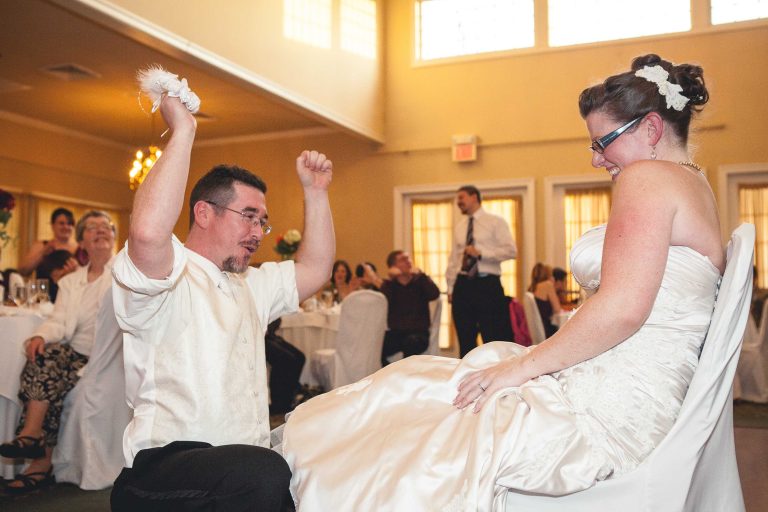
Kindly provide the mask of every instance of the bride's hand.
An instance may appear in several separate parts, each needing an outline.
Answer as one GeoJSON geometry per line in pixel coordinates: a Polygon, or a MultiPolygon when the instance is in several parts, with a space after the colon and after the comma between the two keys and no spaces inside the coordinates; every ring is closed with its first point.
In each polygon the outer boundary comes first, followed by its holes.
{"type": "Polygon", "coordinates": [[[499,389],[519,386],[531,379],[524,372],[522,366],[523,358],[516,357],[501,362],[489,368],[471,373],[462,380],[458,388],[458,393],[453,403],[458,409],[464,409],[473,402],[476,401],[473,411],[475,414],[481,410],[487,400],[499,389]]]}

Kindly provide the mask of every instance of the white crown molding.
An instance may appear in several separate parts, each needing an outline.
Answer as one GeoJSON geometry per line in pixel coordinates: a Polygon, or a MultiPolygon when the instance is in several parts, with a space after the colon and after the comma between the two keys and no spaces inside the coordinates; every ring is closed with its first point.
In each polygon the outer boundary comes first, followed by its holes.
{"type": "Polygon", "coordinates": [[[290,139],[304,137],[318,136],[331,134],[336,132],[337,130],[327,127],[318,127],[313,128],[257,133],[237,136],[214,138],[195,141],[195,148],[217,146],[235,144],[259,142],[290,139]]]}
{"type": "Polygon", "coordinates": [[[36,129],[76,138],[123,151],[133,152],[132,147],[116,141],[76,130],[45,121],[11,112],[0,109],[0,120],[3,120],[36,129]]]}
{"type": "Polygon", "coordinates": [[[106,0],[51,0],[64,8],[100,22],[128,37],[156,49],[158,42],[170,49],[191,57],[199,62],[250,84],[269,94],[272,98],[293,107],[297,107],[323,122],[330,122],[357,135],[379,143],[385,142],[383,134],[379,133],[286,88],[240,65],[233,62],[133,13],[106,0]]]}

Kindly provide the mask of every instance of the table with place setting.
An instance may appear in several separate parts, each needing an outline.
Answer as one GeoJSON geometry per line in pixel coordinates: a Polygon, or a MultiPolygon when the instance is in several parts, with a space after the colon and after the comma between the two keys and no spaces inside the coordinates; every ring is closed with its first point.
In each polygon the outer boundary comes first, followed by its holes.
{"type": "MultiPolygon", "coordinates": [[[[40,307],[34,308],[0,306],[0,442],[4,442],[14,437],[21,410],[21,404],[17,396],[20,385],[20,376],[26,362],[26,357],[23,350],[23,344],[44,320],[40,307]]],[[[7,479],[13,478],[19,467],[9,464],[5,458],[0,465],[0,476],[7,479]]],[[[48,312],[46,307],[43,311],[48,312]]]]}
{"type": "Polygon", "coordinates": [[[315,351],[326,348],[335,348],[336,335],[338,331],[341,312],[341,305],[336,305],[329,308],[322,308],[310,311],[302,311],[282,317],[282,322],[278,334],[305,354],[306,361],[299,381],[304,384],[314,385],[318,384],[312,376],[310,369],[310,362],[315,351]]]}

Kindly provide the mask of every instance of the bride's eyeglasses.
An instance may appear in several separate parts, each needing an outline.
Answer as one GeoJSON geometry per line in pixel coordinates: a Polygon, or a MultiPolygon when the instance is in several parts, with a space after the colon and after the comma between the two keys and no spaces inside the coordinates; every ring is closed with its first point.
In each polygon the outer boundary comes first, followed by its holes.
{"type": "Polygon", "coordinates": [[[632,127],[641,120],[645,116],[640,116],[630,121],[624,125],[604,136],[593,140],[589,149],[599,154],[603,154],[606,148],[623,133],[632,127]]]}

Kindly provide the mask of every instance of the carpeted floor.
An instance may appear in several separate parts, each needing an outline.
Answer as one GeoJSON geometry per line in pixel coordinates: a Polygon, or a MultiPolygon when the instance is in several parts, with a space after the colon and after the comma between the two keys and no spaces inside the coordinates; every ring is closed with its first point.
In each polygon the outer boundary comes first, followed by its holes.
{"type": "MultiPolygon", "coordinates": [[[[109,512],[109,489],[101,491],[83,491],[71,484],[58,484],[52,487],[25,496],[13,497],[4,494],[0,495],[0,512],[109,512]]],[[[740,429],[736,432],[737,448],[739,447],[740,438],[751,431],[745,429],[768,429],[768,405],[737,401],[734,405],[734,425],[740,429]]],[[[768,470],[760,477],[752,473],[756,471],[761,472],[766,469],[762,453],[756,465],[754,461],[749,461],[751,479],[742,477],[742,484],[747,505],[747,512],[763,512],[768,509],[763,499],[767,493],[764,482],[768,480],[768,470]]],[[[754,445],[745,452],[739,451],[738,455],[741,474],[744,470],[742,458],[754,452],[754,445]]],[[[269,418],[273,428],[283,423],[283,415],[277,415],[269,418]]]]}

